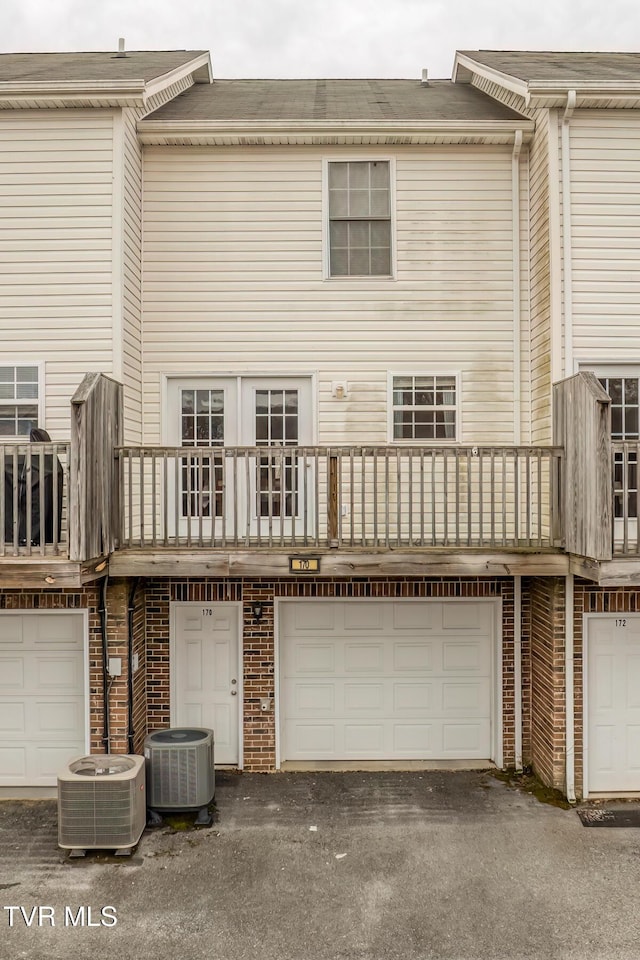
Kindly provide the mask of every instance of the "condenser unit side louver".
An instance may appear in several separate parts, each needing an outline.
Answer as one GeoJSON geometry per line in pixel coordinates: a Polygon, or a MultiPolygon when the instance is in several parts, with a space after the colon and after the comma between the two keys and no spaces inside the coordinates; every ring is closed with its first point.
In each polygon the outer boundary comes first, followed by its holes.
{"type": "Polygon", "coordinates": [[[128,853],[138,842],[146,824],[145,768],[143,757],[132,755],[98,755],[78,758],[70,763],[58,776],[58,843],[61,848],[71,850],[78,856],[88,849],[114,849],[120,854],[128,853]]]}
{"type": "Polygon", "coordinates": [[[147,798],[152,823],[161,822],[160,812],[198,810],[197,824],[208,824],[212,821],[207,808],[215,794],[214,743],[213,730],[206,728],[168,728],[149,734],[145,740],[144,751],[147,764],[147,798]]]}

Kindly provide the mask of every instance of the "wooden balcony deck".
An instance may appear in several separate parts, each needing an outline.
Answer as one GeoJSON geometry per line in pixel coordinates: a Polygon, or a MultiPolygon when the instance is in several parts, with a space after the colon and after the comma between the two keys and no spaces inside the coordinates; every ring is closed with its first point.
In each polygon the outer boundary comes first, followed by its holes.
{"type": "Polygon", "coordinates": [[[120,550],[200,552],[344,549],[355,551],[456,549],[505,550],[538,552],[562,546],[557,501],[562,449],[549,447],[406,447],[402,446],[326,447],[121,447],[117,452],[123,503],[123,527],[120,539],[120,550]]]}

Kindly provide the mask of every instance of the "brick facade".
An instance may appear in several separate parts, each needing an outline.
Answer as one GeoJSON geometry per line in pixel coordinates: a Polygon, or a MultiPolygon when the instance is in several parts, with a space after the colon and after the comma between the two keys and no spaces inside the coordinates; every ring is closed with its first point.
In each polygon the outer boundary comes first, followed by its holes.
{"type": "Polygon", "coordinates": [[[564,642],[564,578],[532,578],[523,584],[527,599],[526,606],[528,621],[522,625],[530,652],[529,692],[530,702],[530,719],[527,760],[543,782],[558,789],[563,789],[565,777],[565,718],[564,699],[565,695],[564,642]]]}
{"type": "Polygon", "coordinates": [[[294,580],[288,578],[277,580],[149,580],[146,587],[147,679],[148,730],[157,729],[170,724],[170,662],[169,603],[175,601],[216,602],[241,601],[243,610],[244,766],[245,770],[267,772],[275,769],[275,751],[276,737],[274,712],[264,713],[260,708],[261,697],[275,697],[274,600],[281,598],[428,598],[441,599],[461,597],[498,599],[502,600],[503,712],[503,745],[505,766],[513,766],[515,760],[514,683],[513,629],[514,625],[513,582],[511,578],[421,579],[374,578],[294,580]],[[260,601],[263,609],[260,623],[255,621],[252,610],[254,601],[260,601]]]}
{"type": "MultiPolygon", "coordinates": [[[[469,578],[423,579],[373,578],[294,580],[289,578],[262,580],[141,580],[135,592],[133,650],[138,656],[138,668],[133,677],[134,703],[133,727],[135,752],[141,752],[147,731],[170,725],[169,602],[242,602],[244,657],[244,768],[250,771],[272,771],[275,766],[275,714],[260,711],[260,699],[275,696],[274,602],[281,598],[423,598],[490,597],[502,600],[503,712],[504,766],[515,764],[514,667],[514,594],[512,578],[469,578]],[[259,599],[263,608],[261,622],[255,622],[252,604],[259,599]]],[[[564,578],[522,578],[522,743],[524,764],[530,764],[545,783],[564,790],[565,774],[565,739],[564,578]]],[[[90,724],[91,752],[104,752],[103,728],[102,643],[100,625],[100,584],[74,589],[0,590],[0,610],[87,610],[89,626],[90,724]]],[[[640,587],[603,588],[576,578],[574,592],[575,777],[578,797],[583,789],[583,615],[590,613],[640,613],[640,587]]],[[[122,675],[111,682],[109,696],[112,752],[128,752],[128,609],[132,583],[129,579],[110,581],[107,594],[109,655],[122,659],[122,675]]]]}

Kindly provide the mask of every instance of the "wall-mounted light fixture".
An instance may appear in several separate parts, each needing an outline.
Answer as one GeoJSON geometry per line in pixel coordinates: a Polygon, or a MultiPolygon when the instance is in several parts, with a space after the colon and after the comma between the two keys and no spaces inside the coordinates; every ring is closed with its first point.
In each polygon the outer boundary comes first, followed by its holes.
{"type": "Polygon", "coordinates": [[[258,601],[254,601],[252,604],[252,610],[255,622],[260,622],[262,618],[263,614],[263,606],[262,602],[258,601]]]}

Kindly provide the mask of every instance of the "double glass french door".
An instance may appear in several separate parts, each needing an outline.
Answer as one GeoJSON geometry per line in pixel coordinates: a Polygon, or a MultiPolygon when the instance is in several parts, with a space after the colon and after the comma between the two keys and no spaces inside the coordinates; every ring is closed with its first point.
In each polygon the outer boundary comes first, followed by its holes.
{"type": "Polygon", "coordinates": [[[311,444],[311,384],[307,379],[230,378],[217,380],[197,379],[172,382],[169,392],[173,431],[171,442],[182,448],[193,448],[193,454],[181,453],[176,465],[179,536],[210,539],[273,538],[289,535],[306,513],[305,527],[311,533],[311,502],[309,472],[294,448],[311,444]]]}

